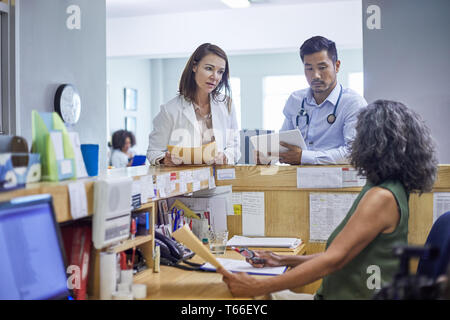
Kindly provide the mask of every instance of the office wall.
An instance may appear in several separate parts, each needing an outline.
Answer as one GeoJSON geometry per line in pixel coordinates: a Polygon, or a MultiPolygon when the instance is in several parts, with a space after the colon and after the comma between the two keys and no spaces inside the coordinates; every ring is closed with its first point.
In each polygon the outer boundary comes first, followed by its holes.
{"type": "Polygon", "coordinates": [[[124,123],[125,116],[135,117],[137,122],[135,135],[136,137],[136,145],[133,149],[139,154],[146,154],[148,143],[148,135],[152,128],[151,106],[150,99],[151,94],[150,79],[150,61],[147,59],[108,59],[107,64],[108,93],[109,109],[108,111],[109,127],[108,131],[110,135],[117,130],[125,128],[124,123]],[[126,111],[124,108],[124,87],[136,89],[138,93],[137,106],[137,111],[126,111]]]}
{"type": "MultiPolygon", "coordinates": [[[[242,128],[262,128],[263,124],[263,77],[271,75],[300,75],[304,74],[303,65],[297,52],[287,52],[289,53],[238,55],[230,55],[229,58],[231,77],[239,77],[241,82],[241,122],[242,128]]],[[[156,115],[159,110],[160,104],[165,103],[176,95],[178,88],[179,79],[187,61],[188,57],[183,58],[159,59],[151,59],[152,69],[151,75],[153,92],[152,95],[152,118],[156,115]]],[[[341,62],[341,69],[338,75],[339,80],[344,86],[348,86],[348,73],[355,72],[362,72],[363,68],[362,53],[362,49],[342,50],[338,49],[338,55],[341,62]]],[[[284,106],[280,106],[281,113],[284,106]]]]}
{"type": "Polygon", "coordinates": [[[429,126],[438,146],[439,163],[450,163],[450,131],[449,127],[450,111],[450,96],[449,85],[450,63],[449,55],[450,49],[450,38],[448,34],[450,27],[450,20],[448,16],[450,9],[450,0],[363,0],[362,4],[363,26],[363,44],[365,87],[366,98],[370,101],[380,98],[391,99],[401,101],[419,113],[429,126]],[[373,15],[365,13],[369,5],[376,5],[380,7],[381,29],[369,30],[366,25],[366,19],[373,15]]]}
{"type": "Polygon", "coordinates": [[[73,83],[78,89],[81,96],[82,109],[79,123],[72,129],[78,132],[82,143],[95,143],[100,145],[100,169],[106,168],[106,35],[106,13],[105,0],[63,0],[41,0],[37,1],[23,0],[16,0],[16,96],[17,133],[24,136],[31,143],[31,109],[49,112],[54,110],[54,95],[58,86],[64,83],[73,83]],[[70,5],[78,5],[81,10],[81,18],[80,29],[69,30],[66,25],[66,21],[71,15],[65,12],[70,5]]]}
{"type": "Polygon", "coordinates": [[[181,57],[191,53],[194,48],[205,42],[211,42],[220,46],[230,54],[253,53],[262,51],[283,52],[296,49],[298,45],[298,39],[306,39],[314,35],[320,34],[334,39],[340,48],[361,48],[362,42],[361,19],[361,0],[351,0],[347,1],[311,3],[295,5],[253,7],[237,10],[230,9],[155,15],[136,17],[107,19],[107,57],[132,57],[139,56],[153,58],[181,57]]]}

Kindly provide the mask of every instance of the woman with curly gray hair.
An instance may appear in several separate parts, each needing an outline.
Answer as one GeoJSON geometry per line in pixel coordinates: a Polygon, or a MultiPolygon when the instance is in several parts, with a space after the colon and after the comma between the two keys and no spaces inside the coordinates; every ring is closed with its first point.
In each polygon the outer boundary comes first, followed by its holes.
{"type": "Polygon", "coordinates": [[[265,279],[256,279],[246,274],[231,274],[222,268],[218,270],[234,296],[257,296],[274,292],[271,297],[277,299],[370,299],[381,285],[392,281],[399,266],[398,259],[392,255],[393,245],[407,244],[409,210],[408,205],[409,194],[413,191],[423,192],[431,190],[436,177],[437,167],[434,143],[428,129],[416,113],[399,102],[384,100],[377,100],[359,113],[355,139],[352,144],[350,157],[351,163],[359,172],[367,177],[367,182],[350,209],[347,215],[329,237],[325,252],[306,256],[282,256],[266,251],[258,252],[259,257],[266,261],[262,264],[256,265],[249,261],[254,267],[287,265],[294,268],[282,275],[265,279]],[[322,285],[315,295],[298,295],[286,289],[293,289],[315,281],[323,278],[322,285]]]}

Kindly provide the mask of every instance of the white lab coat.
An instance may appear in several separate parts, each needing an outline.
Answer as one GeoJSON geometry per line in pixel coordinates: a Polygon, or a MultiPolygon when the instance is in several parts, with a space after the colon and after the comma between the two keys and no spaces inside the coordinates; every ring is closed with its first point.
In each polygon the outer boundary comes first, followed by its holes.
{"type": "MultiPolygon", "coordinates": [[[[153,130],[149,136],[149,144],[147,154],[147,158],[152,165],[157,164],[164,156],[167,149],[167,145],[174,145],[186,147],[198,147],[202,145],[200,129],[192,102],[187,101],[183,96],[179,95],[160,107],[160,111],[153,121],[153,130]]],[[[216,102],[211,98],[210,102],[212,118],[212,126],[218,152],[223,152],[225,155],[229,164],[234,164],[240,159],[240,142],[235,110],[232,104],[231,113],[228,112],[226,101],[222,102],[216,102]]],[[[222,100],[221,96],[218,100],[222,100]]]]}

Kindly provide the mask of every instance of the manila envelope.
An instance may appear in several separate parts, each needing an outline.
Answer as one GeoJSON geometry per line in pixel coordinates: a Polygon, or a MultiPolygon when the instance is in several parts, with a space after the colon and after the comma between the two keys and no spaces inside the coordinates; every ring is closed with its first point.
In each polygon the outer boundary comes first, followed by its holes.
{"type": "Polygon", "coordinates": [[[174,146],[168,145],[167,147],[169,152],[177,158],[182,159],[184,164],[204,164],[213,161],[218,154],[217,150],[217,146],[214,140],[213,142],[203,145],[199,147],[188,147],[174,146]]]}

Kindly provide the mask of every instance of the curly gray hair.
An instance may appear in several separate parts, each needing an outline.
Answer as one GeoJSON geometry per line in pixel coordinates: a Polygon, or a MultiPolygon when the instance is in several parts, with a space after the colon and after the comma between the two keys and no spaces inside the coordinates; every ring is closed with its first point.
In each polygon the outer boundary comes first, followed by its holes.
{"type": "Polygon", "coordinates": [[[358,170],[359,174],[365,175],[369,181],[376,185],[387,180],[399,180],[408,192],[416,190],[421,193],[432,189],[437,173],[437,161],[435,153],[435,145],[429,130],[419,115],[399,102],[384,100],[376,100],[361,111],[358,117],[358,122],[356,128],[356,136],[350,148],[350,163],[358,170]]]}

